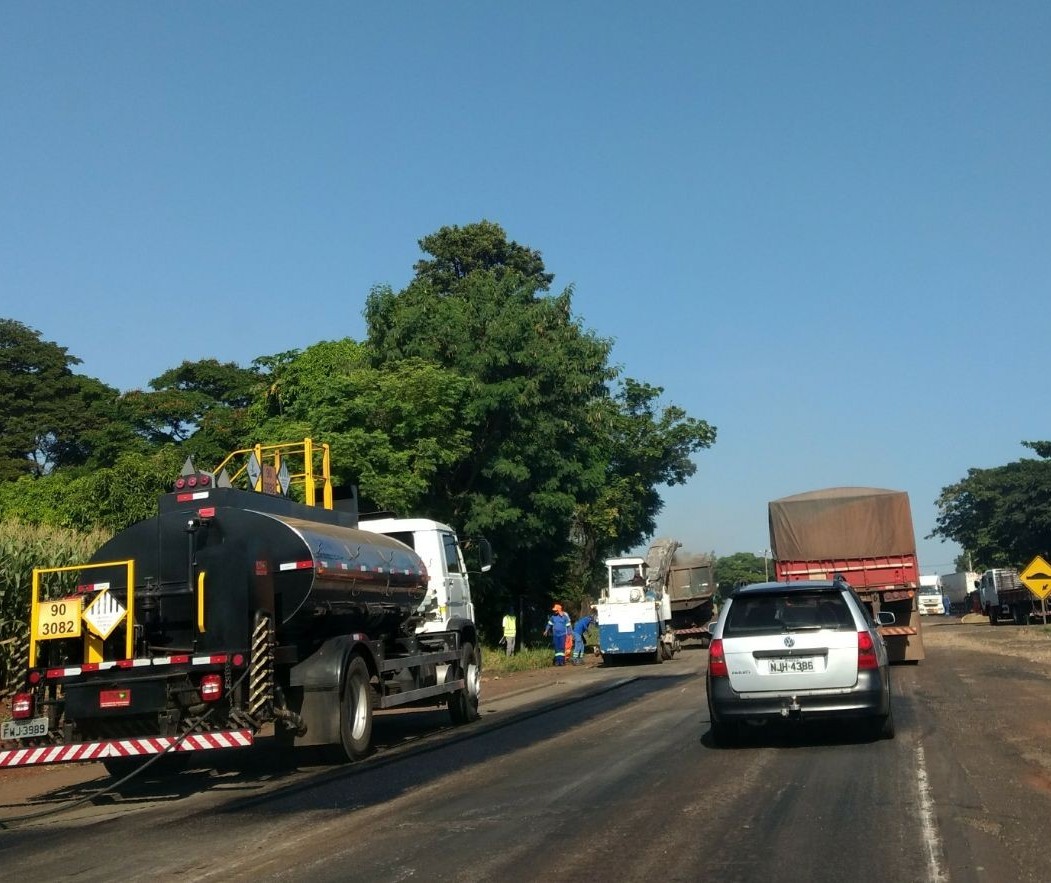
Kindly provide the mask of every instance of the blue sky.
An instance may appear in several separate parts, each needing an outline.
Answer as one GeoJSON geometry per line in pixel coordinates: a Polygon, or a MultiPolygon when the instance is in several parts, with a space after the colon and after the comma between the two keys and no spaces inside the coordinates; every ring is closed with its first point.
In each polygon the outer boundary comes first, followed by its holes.
{"type": "Polygon", "coordinates": [[[658,529],[694,551],[760,552],[768,546],[766,504],[770,499],[827,486],[868,485],[910,492],[923,572],[950,572],[957,547],[929,540],[938,492],[974,467],[994,467],[1026,455],[1021,439],[1050,439],[1044,330],[1051,268],[1051,3],[529,2],[451,3],[6,3],[0,11],[0,315],[21,320],[83,359],[80,370],[123,390],[139,387],[185,358],[240,362],[328,339],[364,336],[363,303],[374,283],[404,287],[420,254],[416,241],[444,225],[494,220],[516,241],[540,250],[559,290],[572,284],[574,311],[586,327],[615,340],[614,359],[627,375],[664,387],[666,400],[719,427],[718,441],[687,486],[668,490],[658,529]]]}

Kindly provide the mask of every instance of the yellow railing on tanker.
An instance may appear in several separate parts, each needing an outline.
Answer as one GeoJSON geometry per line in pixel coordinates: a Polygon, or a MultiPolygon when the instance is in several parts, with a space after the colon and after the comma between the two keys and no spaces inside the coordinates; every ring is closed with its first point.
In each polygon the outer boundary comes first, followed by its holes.
{"type": "MultiPolygon", "coordinates": [[[[93,633],[85,617],[84,593],[53,599],[40,599],[41,577],[47,574],[75,572],[105,568],[124,567],[127,575],[126,608],[122,616],[112,625],[111,632],[121,620],[126,618],[125,659],[132,659],[134,650],[134,633],[132,613],[134,609],[134,559],[46,568],[34,568],[32,575],[29,668],[35,668],[38,642],[48,640],[67,640],[71,638],[84,638],[84,663],[103,662],[103,643],[108,634],[101,637],[93,633]]],[[[90,608],[102,593],[109,591],[108,587],[97,592],[90,608]]]]}
{"type": "MultiPolygon", "coordinates": [[[[331,510],[333,506],[333,495],[330,466],[330,449],[327,443],[315,444],[312,439],[307,438],[299,442],[264,445],[259,444],[232,452],[213,471],[217,476],[236,456],[253,455],[261,466],[264,462],[264,455],[271,458],[275,472],[279,472],[285,455],[302,453],[304,462],[303,471],[289,474],[290,481],[304,484],[304,502],[311,506],[317,506],[317,483],[322,482],[322,507],[331,510]],[[320,475],[315,470],[314,461],[319,454],[321,461],[320,475]]],[[[233,481],[247,474],[248,460],[229,477],[233,481]]],[[[253,490],[262,491],[262,475],[253,485],[253,490]]]]}

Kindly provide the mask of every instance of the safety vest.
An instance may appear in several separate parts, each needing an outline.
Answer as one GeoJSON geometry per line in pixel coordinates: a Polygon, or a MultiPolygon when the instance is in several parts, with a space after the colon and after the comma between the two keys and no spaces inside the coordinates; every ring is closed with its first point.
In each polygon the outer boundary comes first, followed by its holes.
{"type": "Polygon", "coordinates": [[[516,632],[516,618],[511,615],[505,615],[503,618],[503,632],[505,636],[515,636],[516,632]]]}

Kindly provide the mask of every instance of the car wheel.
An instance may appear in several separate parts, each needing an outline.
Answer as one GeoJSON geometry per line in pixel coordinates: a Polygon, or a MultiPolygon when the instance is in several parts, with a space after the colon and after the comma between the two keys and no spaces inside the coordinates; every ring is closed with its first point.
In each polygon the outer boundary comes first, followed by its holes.
{"type": "Polygon", "coordinates": [[[874,717],[868,720],[866,729],[868,735],[872,740],[876,741],[884,739],[893,739],[895,735],[895,724],[893,714],[893,709],[892,705],[887,715],[874,717]]]}

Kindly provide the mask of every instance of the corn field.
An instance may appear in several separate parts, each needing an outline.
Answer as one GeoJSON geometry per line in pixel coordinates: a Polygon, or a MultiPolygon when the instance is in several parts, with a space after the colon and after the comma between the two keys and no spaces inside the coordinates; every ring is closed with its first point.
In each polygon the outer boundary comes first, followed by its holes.
{"type": "MultiPolygon", "coordinates": [[[[20,683],[28,658],[29,636],[29,613],[33,567],[56,567],[85,562],[109,536],[104,532],[81,533],[59,528],[28,526],[11,522],[0,522],[0,698],[10,695],[20,683]]],[[[68,574],[69,583],[75,583],[76,574],[68,574]]]]}

